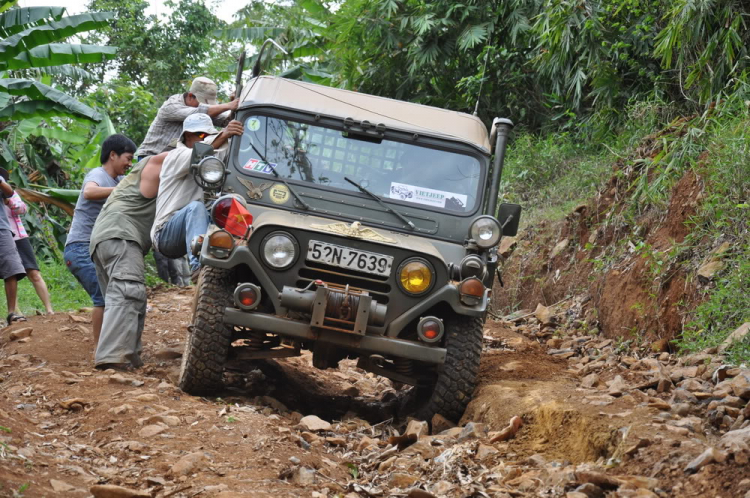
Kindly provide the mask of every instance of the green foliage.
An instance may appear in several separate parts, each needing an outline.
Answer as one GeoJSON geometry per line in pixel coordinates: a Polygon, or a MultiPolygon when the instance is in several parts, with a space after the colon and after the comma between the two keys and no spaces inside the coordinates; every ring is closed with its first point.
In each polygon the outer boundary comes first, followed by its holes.
{"type": "Polygon", "coordinates": [[[747,81],[750,4],[733,0],[607,0],[594,1],[526,0],[501,1],[345,0],[332,9],[317,0],[299,0],[288,3],[255,1],[236,14],[240,21],[220,34],[223,38],[258,43],[270,35],[290,49],[291,57],[277,57],[275,67],[294,77],[304,77],[307,66],[327,73],[331,84],[369,93],[470,112],[479,97],[481,118],[488,124],[493,116],[505,115],[531,130],[555,130],[574,128],[583,123],[602,135],[628,119],[623,110],[637,101],[662,101],[690,113],[715,100],[718,92],[729,92],[738,82],[747,81]]]}
{"type": "MultiPolygon", "coordinates": [[[[734,258],[724,261],[730,268],[716,281],[716,288],[711,291],[706,301],[699,305],[695,312],[695,318],[685,328],[681,338],[676,342],[682,351],[693,352],[720,345],[730,333],[744,323],[750,321],[750,309],[747,305],[747,297],[750,293],[750,247],[746,244],[741,252],[734,258]]],[[[744,340],[736,342],[728,351],[730,363],[738,364],[750,361],[750,336],[745,336],[744,340]]]]}
{"type": "MultiPolygon", "coordinates": [[[[705,119],[705,134],[703,140],[707,151],[706,160],[695,165],[695,169],[703,178],[706,187],[697,216],[691,220],[693,227],[687,243],[696,248],[703,248],[703,255],[715,248],[721,242],[730,242],[730,248],[723,258],[724,267],[713,287],[704,290],[704,301],[698,306],[677,343],[680,348],[686,351],[697,351],[720,344],[734,330],[744,323],[750,321],[750,309],[747,305],[747,297],[750,293],[750,219],[747,201],[750,191],[750,138],[747,134],[747,129],[750,124],[750,114],[744,101],[730,98],[705,119]]],[[[750,335],[729,350],[730,361],[737,364],[750,361],[750,335]]],[[[696,267],[706,261],[700,260],[693,263],[696,267]]]]}
{"type": "Polygon", "coordinates": [[[64,9],[58,8],[36,7],[19,9],[14,7],[16,2],[4,2],[0,16],[0,70],[0,118],[15,119],[42,116],[48,117],[52,116],[71,115],[97,121],[102,118],[97,112],[67,95],[45,84],[25,78],[24,71],[33,68],[43,68],[66,65],[73,63],[102,62],[114,57],[115,48],[90,45],[76,45],[62,42],[67,38],[88,31],[105,27],[111,17],[110,13],[82,14],[64,17],[64,9]]]}
{"type": "Polygon", "coordinates": [[[100,86],[86,97],[85,101],[108,113],[114,128],[131,139],[137,144],[141,143],[161,104],[150,90],[129,80],[126,75],[121,75],[120,78],[112,80],[100,86]]]}
{"type": "MultiPolygon", "coordinates": [[[[226,24],[212,14],[202,1],[192,0],[166,1],[164,5],[173,9],[168,18],[163,20],[145,14],[149,2],[142,0],[90,0],[88,8],[95,11],[105,10],[114,12],[114,20],[111,25],[91,35],[88,40],[100,43],[104,42],[121,47],[115,63],[121,83],[109,89],[123,88],[123,83],[133,89],[133,83],[154,96],[154,100],[159,106],[168,95],[187,91],[191,80],[198,76],[208,76],[218,82],[230,81],[234,70],[231,66],[233,60],[227,43],[213,40],[212,33],[226,24]],[[207,67],[213,67],[209,73],[207,67]]],[[[105,68],[101,67],[99,71],[104,77],[105,68]]]]}
{"type": "MultiPolygon", "coordinates": [[[[285,55],[271,46],[265,51],[262,69],[286,78],[304,80],[326,85],[332,83],[333,60],[326,56],[335,42],[334,32],[329,23],[334,16],[324,4],[317,0],[301,0],[287,4],[282,4],[260,1],[253,1],[235,14],[238,20],[229,27],[215,31],[214,35],[220,39],[244,44],[249,43],[258,49],[266,39],[271,38],[285,48],[289,55],[285,55]]],[[[250,68],[255,64],[257,55],[250,52],[245,62],[245,68],[250,68]]]]}

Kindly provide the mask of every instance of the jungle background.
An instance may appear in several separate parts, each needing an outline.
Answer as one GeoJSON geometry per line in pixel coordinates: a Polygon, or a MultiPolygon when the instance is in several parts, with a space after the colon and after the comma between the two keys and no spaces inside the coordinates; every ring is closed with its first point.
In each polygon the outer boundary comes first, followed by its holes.
{"type": "MultiPolygon", "coordinates": [[[[669,333],[660,333],[649,320],[636,321],[620,338],[630,341],[667,339],[671,348],[693,351],[716,345],[749,318],[750,242],[748,219],[750,92],[750,5],[739,0],[551,0],[461,1],[434,0],[248,1],[228,24],[212,14],[212,5],[198,0],[163,1],[170,13],[147,15],[148,2],[140,0],[91,0],[86,14],[68,15],[62,7],[18,7],[15,1],[0,0],[0,165],[10,170],[16,186],[47,196],[50,203],[31,203],[25,221],[57,309],[65,310],[91,304],[62,263],[62,250],[70,218],[64,207],[88,170],[98,165],[98,146],[110,133],[121,132],[140,144],[161,103],[170,95],[185,91],[194,76],[208,76],[220,84],[224,101],[232,90],[237,57],[244,46],[252,55],[269,36],[285,47],[289,55],[273,51],[264,67],[267,73],[470,113],[475,110],[488,126],[495,116],[509,117],[517,124],[509,147],[501,189],[502,201],[524,205],[518,258],[538,251],[541,243],[577,248],[567,264],[509,265],[514,284],[495,312],[506,314],[522,307],[530,286],[553,286],[561,296],[601,281],[634,257],[641,263],[644,299],[627,305],[633,314],[660,316],[661,290],[679,274],[685,294],[671,304],[680,317],[669,333]],[[675,192],[688,174],[698,185],[682,223],[690,230],[659,245],[649,236],[672,208],[675,192]],[[571,218],[586,203],[597,215],[586,219],[587,228],[616,235],[577,241],[559,235],[571,227],[571,218]],[[697,275],[707,262],[716,262],[710,275],[701,279],[697,275]],[[584,277],[565,280],[564,273],[576,271],[584,277]],[[602,211],[598,200],[613,198],[602,211]]],[[[21,309],[29,314],[40,306],[28,282],[21,281],[21,309]]],[[[737,342],[732,353],[739,362],[750,358],[750,341],[737,342]]],[[[591,319],[592,333],[598,333],[603,321],[591,319]]],[[[256,61],[248,56],[247,69],[256,61]]]]}

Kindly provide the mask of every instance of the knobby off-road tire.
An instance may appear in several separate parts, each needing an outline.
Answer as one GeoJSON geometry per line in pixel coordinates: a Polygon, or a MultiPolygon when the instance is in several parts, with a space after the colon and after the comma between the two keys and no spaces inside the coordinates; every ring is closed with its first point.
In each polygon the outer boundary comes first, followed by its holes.
{"type": "Polygon", "coordinates": [[[439,414],[451,421],[458,422],[462,416],[471,398],[476,385],[479,369],[482,347],[484,321],[480,318],[463,316],[454,316],[445,320],[446,345],[447,353],[445,363],[438,368],[437,380],[432,389],[420,389],[417,394],[420,405],[416,414],[419,419],[430,421],[435,414],[439,414]]]}
{"type": "Polygon", "coordinates": [[[231,344],[232,327],[225,325],[223,321],[224,308],[232,303],[233,280],[231,271],[212,267],[203,267],[197,283],[192,324],[188,331],[188,335],[182,359],[179,381],[179,387],[185,392],[195,395],[210,395],[222,387],[224,367],[231,344]]]}

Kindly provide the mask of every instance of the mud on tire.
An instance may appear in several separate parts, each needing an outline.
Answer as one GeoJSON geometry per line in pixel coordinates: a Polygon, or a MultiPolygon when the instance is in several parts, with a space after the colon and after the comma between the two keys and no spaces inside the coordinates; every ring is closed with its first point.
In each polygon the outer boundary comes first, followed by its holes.
{"type": "Polygon", "coordinates": [[[420,405],[416,414],[418,418],[429,421],[438,413],[447,419],[456,422],[460,420],[471,398],[476,385],[482,348],[483,328],[484,322],[481,318],[462,316],[454,316],[445,319],[446,343],[447,354],[445,363],[438,368],[437,380],[432,389],[419,389],[417,394],[420,405]]]}
{"type": "Polygon", "coordinates": [[[210,267],[203,267],[197,284],[192,324],[188,329],[188,335],[182,359],[179,381],[179,387],[185,392],[196,395],[210,394],[222,387],[224,367],[231,343],[232,327],[225,325],[223,321],[223,309],[232,303],[232,271],[210,267]]]}

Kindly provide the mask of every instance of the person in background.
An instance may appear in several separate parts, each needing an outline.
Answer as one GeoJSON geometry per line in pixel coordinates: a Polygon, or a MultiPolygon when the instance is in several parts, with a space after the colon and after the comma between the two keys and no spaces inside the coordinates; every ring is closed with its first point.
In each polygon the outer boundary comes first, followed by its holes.
{"type": "Polygon", "coordinates": [[[159,278],[165,282],[180,287],[185,287],[190,285],[190,272],[186,257],[176,258],[169,258],[163,255],[158,251],[154,249],[153,254],[156,265],[159,278]]]}
{"type": "Polygon", "coordinates": [[[90,236],[96,220],[105,202],[132,163],[136,147],[133,141],[121,134],[113,134],[103,141],[100,156],[101,166],[93,169],[85,176],[82,189],[76,205],[64,252],[64,257],[67,267],[92,298],[94,308],[92,322],[94,345],[98,342],[103,320],[105,301],[97,279],[96,269],[89,253],[90,236]]]}
{"type": "MultiPolygon", "coordinates": [[[[48,289],[39,269],[37,261],[27,233],[20,217],[27,212],[27,207],[16,191],[10,198],[6,198],[4,207],[10,224],[17,250],[28,278],[34,287],[37,294],[45,307],[46,314],[50,315],[54,313],[52,306],[48,289]]],[[[18,312],[16,308],[13,312],[18,312]]]]}
{"type": "MultiPolygon", "coordinates": [[[[0,212],[0,277],[4,282],[8,314],[6,320],[9,325],[15,322],[26,321],[24,316],[16,313],[17,305],[17,282],[25,276],[24,268],[13,238],[10,222],[4,208],[0,212]]],[[[0,172],[0,196],[3,200],[12,196],[15,192],[8,182],[9,174],[3,168],[0,172]]]]}
{"type": "Polygon", "coordinates": [[[216,125],[221,126],[226,124],[228,116],[221,116],[225,113],[237,109],[240,100],[236,99],[224,104],[217,104],[217,84],[206,77],[198,77],[193,80],[189,92],[181,94],[175,94],[168,98],[160,108],[136,154],[138,161],[149,155],[154,155],[171,150],[175,147],[174,141],[181,135],[183,121],[189,116],[196,113],[207,114],[216,125]]]}

